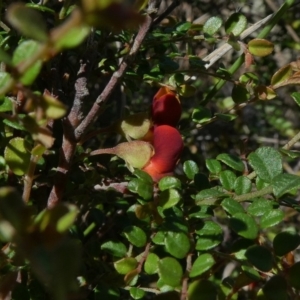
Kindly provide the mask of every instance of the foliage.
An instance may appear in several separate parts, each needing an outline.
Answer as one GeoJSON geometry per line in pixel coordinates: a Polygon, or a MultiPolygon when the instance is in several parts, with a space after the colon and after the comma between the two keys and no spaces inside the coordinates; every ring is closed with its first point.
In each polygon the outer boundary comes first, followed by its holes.
{"type": "Polygon", "coordinates": [[[199,1],[137,1],[98,0],[82,1],[65,0],[55,3],[49,1],[2,4],[0,42],[0,104],[1,130],[0,183],[1,299],[201,299],[298,299],[300,295],[300,263],[297,249],[300,244],[300,236],[296,226],[300,209],[298,192],[300,185],[299,171],[295,171],[299,154],[296,147],[300,137],[297,128],[300,124],[285,115],[286,107],[298,113],[300,103],[299,84],[300,62],[291,60],[280,67],[272,54],[280,43],[292,51],[298,47],[290,41],[269,32],[281,21],[289,18],[296,23],[285,24],[292,30],[299,27],[291,9],[293,1],[287,0],[270,16],[255,22],[244,12],[233,10],[225,18],[209,6],[211,17],[205,21],[193,22],[188,18],[180,18],[177,6],[184,5],[195,8],[199,1]],[[279,137],[275,146],[254,139],[262,133],[268,138],[275,134],[279,137]],[[254,112],[253,121],[247,119],[247,110],[254,112]],[[214,143],[205,141],[205,136],[214,137],[214,143]],[[234,58],[224,56],[232,48],[234,58]],[[207,52],[206,58],[198,51],[205,48],[207,52]],[[219,58],[221,62],[218,67],[211,68],[219,58]],[[251,34],[256,37],[244,41],[251,34]]]}

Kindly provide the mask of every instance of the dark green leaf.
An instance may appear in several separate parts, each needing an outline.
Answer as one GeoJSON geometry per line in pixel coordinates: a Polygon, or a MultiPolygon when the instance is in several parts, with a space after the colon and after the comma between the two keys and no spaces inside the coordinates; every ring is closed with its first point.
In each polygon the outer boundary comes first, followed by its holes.
{"type": "Polygon", "coordinates": [[[199,107],[195,109],[194,108],[192,115],[192,120],[197,123],[204,123],[211,119],[212,115],[211,116],[211,111],[207,108],[203,107],[199,107]]]}
{"type": "Polygon", "coordinates": [[[266,248],[262,246],[258,245],[254,245],[250,247],[246,251],[245,255],[251,264],[257,268],[258,269],[264,272],[267,272],[271,270],[273,266],[273,257],[271,252],[266,248]]]}
{"type": "Polygon", "coordinates": [[[183,169],[186,175],[189,179],[193,180],[196,173],[197,174],[199,172],[199,168],[197,164],[193,161],[191,160],[187,160],[189,161],[185,161],[183,165],[183,169]]]}
{"type": "Polygon", "coordinates": [[[278,151],[271,147],[261,147],[254,152],[252,153],[248,156],[249,162],[249,163],[259,177],[266,182],[271,182],[273,178],[282,173],[282,159],[280,154],[278,151]]]}
{"type": "Polygon", "coordinates": [[[218,296],[217,293],[217,289],[216,285],[212,282],[207,280],[197,280],[192,282],[189,286],[188,291],[188,299],[191,300],[200,300],[198,295],[201,295],[201,300],[216,300],[218,296]]]}
{"type": "Polygon", "coordinates": [[[181,181],[177,178],[169,176],[165,176],[167,177],[164,177],[160,180],[158,185],[160,190],[163,191],[168,190],[166,189],[176,188],[180,189],[181,187],[181,181]]]}
{"type": "Polygon", "coordinates": [[[236,86],[235,84],[232,90],[231,96],[234,102],[237,103],[243,103],[248,101],[250,97],[250,94],[244,85],[238,84],[236,86]]]}
{"type": "Polygon", "coordinates": [[[279,275],[274,275],[276,276],[271,277],[269,281],[267,282],[263,288],[263,292],[267,299],[274,299],[286,300],[291,298],[288,295],[288,287],[285,278],[279,275]]]}
{"type": "Polygon", "coordinates": [[[245,176],[241,176],[237,178],[234,184],[234,189],[236,194],[239,195],[245,194],[250,192],[252,188],[252,183],[250,179],[245,176]]]}
{"type": "Polygon", "coordinates": [[[300,105],[300,92],[293,92],[291,95],[291,96],[295,102],[296,102],[299,107],[300,105]]]}
{"type": "Polygon", "coordinates": [[[42,42],[46,42],[48,38],[47,31],[47,27],[43,17],[34,9],[27,7],[23,4],[19,3],[13,3],[9,8],[7,12],[7,19],[13,26],[15,28],[27,37],[35,39],[42,42]]]}
{"type": "Polygon", "coordinates": [[[300,262],[296,262],[289,270],[289,273],[288,280],[292,287],[293,287],[298,290],[300,290],[300,280],[299,282],[300,274],[300,262]]]}
{"type": "Polygon", "coordinates": [[[223,153],[217,156],[217,159],[221,161],[228,166],[235,170],[242,172],[244,171],[244,164],[242,160],[237,156],[223,153]]]}
{"type": "Polygon", "coordinates": [[[187,254],[190,249],[190,242],[189,238],[185,233],[181,232],[167,232],[165,238],[165,247],[167,252],[173,256],[180,259],[186,257],[187,254]]]}
{"type": "Polygon", "coordinates": [[[177,287],[180,284],[183,273],[182,268],[178,261],[174,258],[168,257],[164,257],[166,258],[161,259],[158,264],[158,272],[160,277],[164,282],[166,284],[173,287],[177,287]]]}
{"type": "Polygon", "coordinates": [[[243,213],[245,212],[243,207],[240,203],[235,200],[231,198],[225,198],[221,203],[221,205],[225,211],[229,213],[231,215],[233,215],[240,212],[243,213]]]}
{"type": "Polygon", "coordinates": [[[218,119],[223,121],[228,122],[232,121],[237,118],[237,115],[235,114],[227,114],[219,113],[215,113],[215,115],[217,118],[218,119]]]}
{"type": "Polygon", "coordinates": [[[281,232],[275,236],[274,240],[273,241],[273,245],[274,251],[276,255],[281,256],[285,255],[290,252],[296,249],[300,244],[300,236],[297,234],[292,232],[284,231],[286,232],[281,232]]]}
{"type": "Polygon", "coordinates": [[[236,213],[236,214],[232,216],[229,223],[231,228],[239,235],[245,238],[250,239],[254,239],[257,237],[258,233],[258,228],[256,223],[254,219],[250,216],[245,213],[236,213]]]}
{"type": "Polygon", "coordinates": [[[274,209],[265,213],[261,218],[260,223],[262,229],[274,226],[280,223],[284,218],[284,212],[278,209],[274,209]]]}
{"type": "Polygon", "coordinates": [[[201,229],[197,230],[196,231],[197,236],[199,236],[198,240],[197,238],[196,247],[195,245],[196,250],[203,251],[211,249],[215,247],[221,243],[223,239],[223,231],[221,227],[216,223],[211,221],[206,221],[201,229]]]}
{"type": "Polygon", "coordinates": [[[145,200],[149,200],[152,198],[153,190],[153,183],[151,183],[142,179],[139,179],[135,178],[128,183],[128,188],[131,192],[136,193],[140,196],[145,200]]]}
{"type": "Polygon", "coordinates": [[[212,267],[215,263],[215,261],[212,255],[208,253],[206,253],[199,256],[198,257],[193,264],[190,272],[189,275],[190,278],[196,277],[204,273],[212,268],[212,267]]]}
{"type": "Polygon", "coordinates": [[[137,247],[142,247],[145,245],[147,241],[147,237],[144,231],[140,228],[136,226],[129,226],[125,228],[124,227],[123,233],[130,243],[137,247]]]}
{"type": "Polygon", "coordinates": [[[181,32],[184,33],[190,29],[192,24],[190,22],[186,22],[184,23],[178,24],[175,29],[177,32],[181,32]]]}
{"type": "Polygon", "coordinates": [[[274,178],[273,178],[272,182],[273,190],[274,195],[279,198],[280,197],[286,193],[287,193],[295,189],[300,189],[300,177],[296,175],[290,174],[279,174],[279,175],[274,178]]]}

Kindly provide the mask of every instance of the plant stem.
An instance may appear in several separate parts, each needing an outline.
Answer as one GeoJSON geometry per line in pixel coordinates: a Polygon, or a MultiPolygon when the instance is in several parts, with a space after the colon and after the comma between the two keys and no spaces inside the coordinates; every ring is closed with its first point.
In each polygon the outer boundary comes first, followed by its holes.
{"type": "MultiPolygon", "coordinates": [[[[294,1],[292,0],[287,0],[278,10],[276,13],[272,14],[272,16],[268,23],[261,31],[257,36],[257,38],[264,38],[269,34],[272,29],[278,22],[285,12],[290,8],[294,1]]],[[[227,82],[224,80],[220,80],[207,95],[206,97],[201,104],[206,105],[216,94],[224,85],[227,82]]],[[[236,72],[242,65],[244,61],[244,55],[241,55],[228,70],[229,73],[232,74],[236,72]]]]}
{"type": "Polygon", "coordinates": [[[273,189],[273,187],[272,186],[268,186],[260,190],[253,192],[241,195],[236,196],[232,196],[234,197],[232,198],[238,202],[241,202],[249,200],[254,198],[259,197],[272,193],[273,189]]]}
{"type": "Polygon", "coordinates": [[[29,166],[26,175],[25,173],[24,183],[24,187],[22,197],[24,202],[26,203],[29,201],[30,197],[30,195],[34,178],[34,175],[36,167],[37,161],[39,160],[40,156],[36,155],[31,155],[29,166]]]}

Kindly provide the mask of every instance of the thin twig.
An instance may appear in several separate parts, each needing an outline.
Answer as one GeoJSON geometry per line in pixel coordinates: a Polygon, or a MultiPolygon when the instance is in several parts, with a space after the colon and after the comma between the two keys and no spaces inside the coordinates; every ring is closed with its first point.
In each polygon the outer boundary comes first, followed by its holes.
{"type": "Polygon", "coordinates": [[[157,17],[153,22],[152,27],[158,24],[172,12],[176,7],[180,5],[180,1],[178,0],[174,0],[166,9],[166,10],[157,17]]]}

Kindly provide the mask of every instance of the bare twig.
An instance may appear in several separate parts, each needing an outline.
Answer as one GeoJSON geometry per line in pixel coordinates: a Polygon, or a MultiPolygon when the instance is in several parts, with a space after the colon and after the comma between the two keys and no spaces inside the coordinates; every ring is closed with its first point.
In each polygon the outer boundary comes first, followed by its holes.
{"type": "Polygon", "coordinates": [[[62,197],[76,147],[76,143],[81,139],[86,132],[89,126],[95,122],[99,114],[104,103],[106,103],[122,77],[125,73],[128,67],[133,61],[144,39],[149,31],[152,24],[154,16],[150,13],[156,11],[159,1],[157,0],[150,0],[148,8],[150,15],[146,16],[145,20],[135,38],[129,54],[121,63],[118,70],[113,74],[110,80],[102,92],[98,97],[86,117],[81,122],[82,102],[87,93],[86,82],[86,76],[81,76],[81,73],[85,74],[85,65],[82,63],[75,85],[76,93],[72,109],[71,109],[70,113],[63,123],[64,127],[64,133],[62,147],[60,153],[59,165],[57,169],[54,185],[49,196],[48,202],[48,206],[54,206],[62,197]]]}
{"type": "Polygon", "coordinates": [[[180,1],[179,0],[175,0],[170,4],[171,5],[167,7],[165,11],[158,16],[153,22],[152,26],[154,26],[158,24],[173,11],[176,7],[180,5],[180,1]]]}
{"type": "MultiPolygon", "coordinates": [[[[152,24],[152,20],[153,20],[150,16],[146,16],[145,20],[140,29],[135,39],[130,52],[128,56],[124,58],[118,70],[114,72],[110,80],[102,92],[98,97],[92,107],[87,116],[83,120],[80,125],[76,128],[75,132],[75,136],[76,140],[80,140],[81,138],[86,132],[89,126],[94,123],[99,114],[104,103],[106,103],[114,90],[130,64],[133,60],[138,51],[152,24]]],[[[156,0],[152,2],[157,2],[156,0]]]]}

